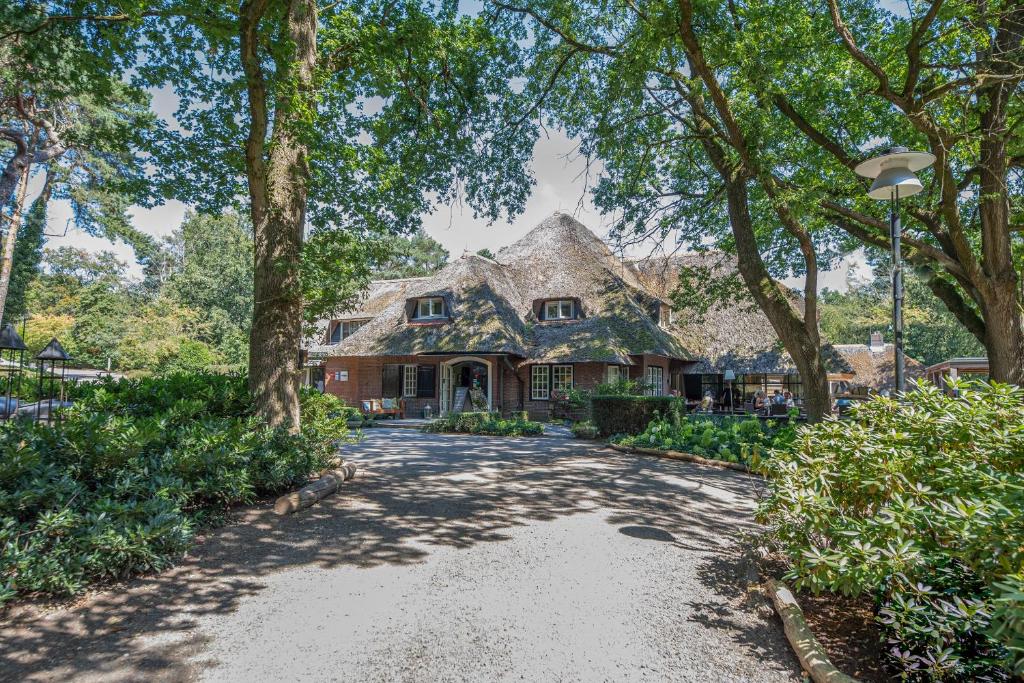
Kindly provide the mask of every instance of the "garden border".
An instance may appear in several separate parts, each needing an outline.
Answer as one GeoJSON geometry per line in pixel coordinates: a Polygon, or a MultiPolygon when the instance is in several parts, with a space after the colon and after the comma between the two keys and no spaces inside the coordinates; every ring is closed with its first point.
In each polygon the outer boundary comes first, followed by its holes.
{"type": "Polygon", "coordinates": [[[759,476],[763,475],[744,464],[705,458],[693,454],[677,451],[656,449],[640,447],[628,447],[608,442],[607,447],[623,453],[637,453],[685,461],[700,464],[730,469],[759,476]]]}

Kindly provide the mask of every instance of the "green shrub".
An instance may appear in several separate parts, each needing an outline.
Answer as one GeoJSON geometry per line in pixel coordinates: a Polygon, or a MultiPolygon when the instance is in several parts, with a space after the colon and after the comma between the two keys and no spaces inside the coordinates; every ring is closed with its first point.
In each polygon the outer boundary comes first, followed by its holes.
{"type": "Polygon", "coordinates": [[[625,445],[686,452],[708,458],[757,466],[763,457],[770,449],[787,445],[795,438],[795,429],[788,421],[762,420],[756,417],[745,417],[701,415],[679,416],[677,412],[671,411],[667,419],[654,419],[640,435],[618,437],[615,442],[625,445]]]}
{"type": "Polygon", "coordinates": [[[599,433],[597,426],[591,421],[575,422],[571,427],[574,437],[582,439],[598,439],[599,433]]]}
{"type": "Polygon", "coordinates": [[[301,483],[330,463],[347,434],[344,423],[345,406],[335,398],[308,391],[302,395],[302,428],[298,435],[271,429],[254,416],[243,377],[200,374],[175,374],[164,377],[100,382],[73,388],[74,407],[67,412],[59,430],[25,420],[0,424],[0,603],[31,594],[74,595],[92,583],[165,568],[189,547],[197,527],[219,520],[230,506],[301,483]]]}
{"type": "Polygon", "coordinates": [[[523,419],[519,416],[509,419],[503,419],[498,412],[464,412],[452,414],[434,421],[423,427],[422,431],[437,433],[463,433],[502,436],[519,436],[538,435],[543,433],[543,424],[523,419]]]}
{"type": "Polygon", "coordinates": [[[638,434],[644,431],[648,424],[659,415],[667,415],[674,409],[679,413],[685,412],[685,405],[681,399],[667,396],[595,395],[591,398],[592,419],[603,438],[616,434],[638,434]]]}
{"type": "Polygon", "coordinates": [[[953,398],[928,385],[907,394],[902,402],[877,397],[853,409],[850,420],[830,420],[801,430],[791,447],[776,453],[765,463],[771,489],[758,514],[793,565],[788,577],[801,589],[875,595],[891,664],[904,678],[918,680],[1000,680],[1024,668],[1024,588],[1021,577],[1024,554],[1024,488],[1020,474],[1024,456],[1024,391],[1003,385],[960,384],[961,396],[953,398]]]}
{"type": "Polygon", "coordinates": [[[636,380],[621,378],[615,381],[602,383],[597,386],[594,392],[595,395],[606,396],[640,396],[646,394],[650,387],[650,385],[644,382],[636,380]]]}

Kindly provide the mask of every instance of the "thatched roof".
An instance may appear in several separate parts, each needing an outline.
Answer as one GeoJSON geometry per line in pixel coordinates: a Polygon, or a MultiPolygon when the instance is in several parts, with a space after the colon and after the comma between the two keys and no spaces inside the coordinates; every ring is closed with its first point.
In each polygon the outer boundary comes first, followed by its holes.
{"type": "MultiPolygon", "coordinates": [[[[674,315],[671,329],[684,345],[693,351],[700,364],[698,368],[690,371],[719,372],[730,369],[738,373],[792,373],[796,371],[790,356],[786,353],[771,324],[743,287],[737,289],[738,301],[719,302],[711,305],[705,314],[698,315],[678,310],[674,315]]],[[[721,279],[736,276],[738,267],[734,256],[716,251],[641,259],[631,262],[643,284],[657,297],[669,301],[673,289],[678,285],[680,272],[684,268],[705,270],[710,278],[721,279]]],[[[793,297],[794,307],[800,308],[799,297],[793,297]]]]}
{"type": "Polygon", "coordinates": [[[555,213],[514,244],[500,251],[495,261],[469,253],[453,261],[431,277],[373,283],[359,308],[347,315],[346,319],[373,318],[338,345],[320,345],[310,350],[316,354],[352,356],[369,355],[401,355],[440,352],[506,353],[547,362],[599,361],[629,364],[631,355],[649,353],[685,359],[691,355],[674,335],[659,327],[650,314],[659,301],[644,289],[634,270],[620,262],[600,239],[569,215],[555,213]],[[431,325],[408,325],[405,301],[422,296],[444,296],[451,314],[449,321],[431,325]],[[581,319],[561,322],[539,320],[535,309],[537,301],[554,298],[577,299],[583,314],[581,319]]]}
{"type": "MultiPolygon", "coordinates": [[[[700,269],[717,282],[737,275],[736,258],[717,251],[628,261],[618,259],[598,237],[570,216],[556,212],[515,243],[499,251],[494,260],[466,252],[432,276],[373,282],[355,310],[340,319],[347,320],[369,319],[357,332],[335,345],[311,345],[310,352],[314,356],[415,355],[429,353],[504,353],[541,362],[572,362],[591,361],[632,364],[631,356],[648,353],[697,362],[687,372],[790,373],[797,371],[768,320],[741,286],[736,289],[738,300],[713,304],[705,314],[675,312],[673,323],[656,323],[658,307],[670,299],[682,268],[700,269]],[[409,325],[407,301],[424,296],[443,296],[451,319],[435,324],[409,325]],[[581,319],[569,321],[542,321],[537,317],[541,301],[558,298],[574,299],[582,311],[581,319]]],[[[866,345],[825,345],[823,349],[829,371],[854,375],[853,385],[880,389],[893,384],[893,352],[890,344],[884,353],[872,353],[866,345]]],[[[907,358],[908,377],[918,376],[923,369],[917,361],[907,358]]],[[[792,294],[793,306],[799,310],[803,300],[792,294]]]]}
{"type": "MultiPolygon", "coordinates": [[[[893,344],[886,343],[883,350],[872,350],[867,344],[836,344],[832,346],[852,373],[854,378],[850,382],[851,388],[867,388],[877,390],[895,388],[895,348],[893,344]]],[[[905,371],[907,380],[923,378],[925,369],[922,363],[905,355],[905,371]]]]}
{"type": "Polygon", "coordinates": [[[366,324],[339,344],[317,347],[314,351],[331,355],[361,356],[380,355],[409,355],[434,352],[506,353],[527,356],[527,329],[515,310],[519,298],[515,286],[503,268],[491,260],[470,253],[451,262],[433,276],[402,280],[399,287],[383,282],[374,282],[362,306],[349,315],[348,319],[371,318],[366,324]],[[427,325],[407,325],[406,303],[409,298],[439,296],[445,299],[451,321],[427,325]]]}

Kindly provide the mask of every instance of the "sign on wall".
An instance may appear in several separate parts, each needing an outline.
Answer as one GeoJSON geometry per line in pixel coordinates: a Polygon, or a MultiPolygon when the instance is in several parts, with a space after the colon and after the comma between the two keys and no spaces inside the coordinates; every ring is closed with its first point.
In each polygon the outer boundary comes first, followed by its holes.
{"type": "Polygon", "coordinates": [[[334,371],[334,381],[340,381],[347,382],[349,379],[349,372],[346,370],[334,371]]]}

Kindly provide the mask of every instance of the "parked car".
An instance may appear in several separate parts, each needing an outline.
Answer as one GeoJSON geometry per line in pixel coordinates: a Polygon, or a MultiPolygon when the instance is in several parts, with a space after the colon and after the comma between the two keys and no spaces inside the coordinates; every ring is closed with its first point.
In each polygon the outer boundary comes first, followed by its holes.
{"type": "Polygon", "coordinates": [[[70,408],[73,404],[67,401],[53,400],[52,401],[45,400],[23,405],[16,410],[14,414],[14,418],[28,418],[40,420],[49,420],[58,408],[70,408]]]}
{"type": "Polygon", "coordinates": [[[0,396],[0,418],[6,418],[10,417],[11,413],[18,409],[20,402],[17,397],[13,397],[9,398],[5,396],[0,396]]]}

